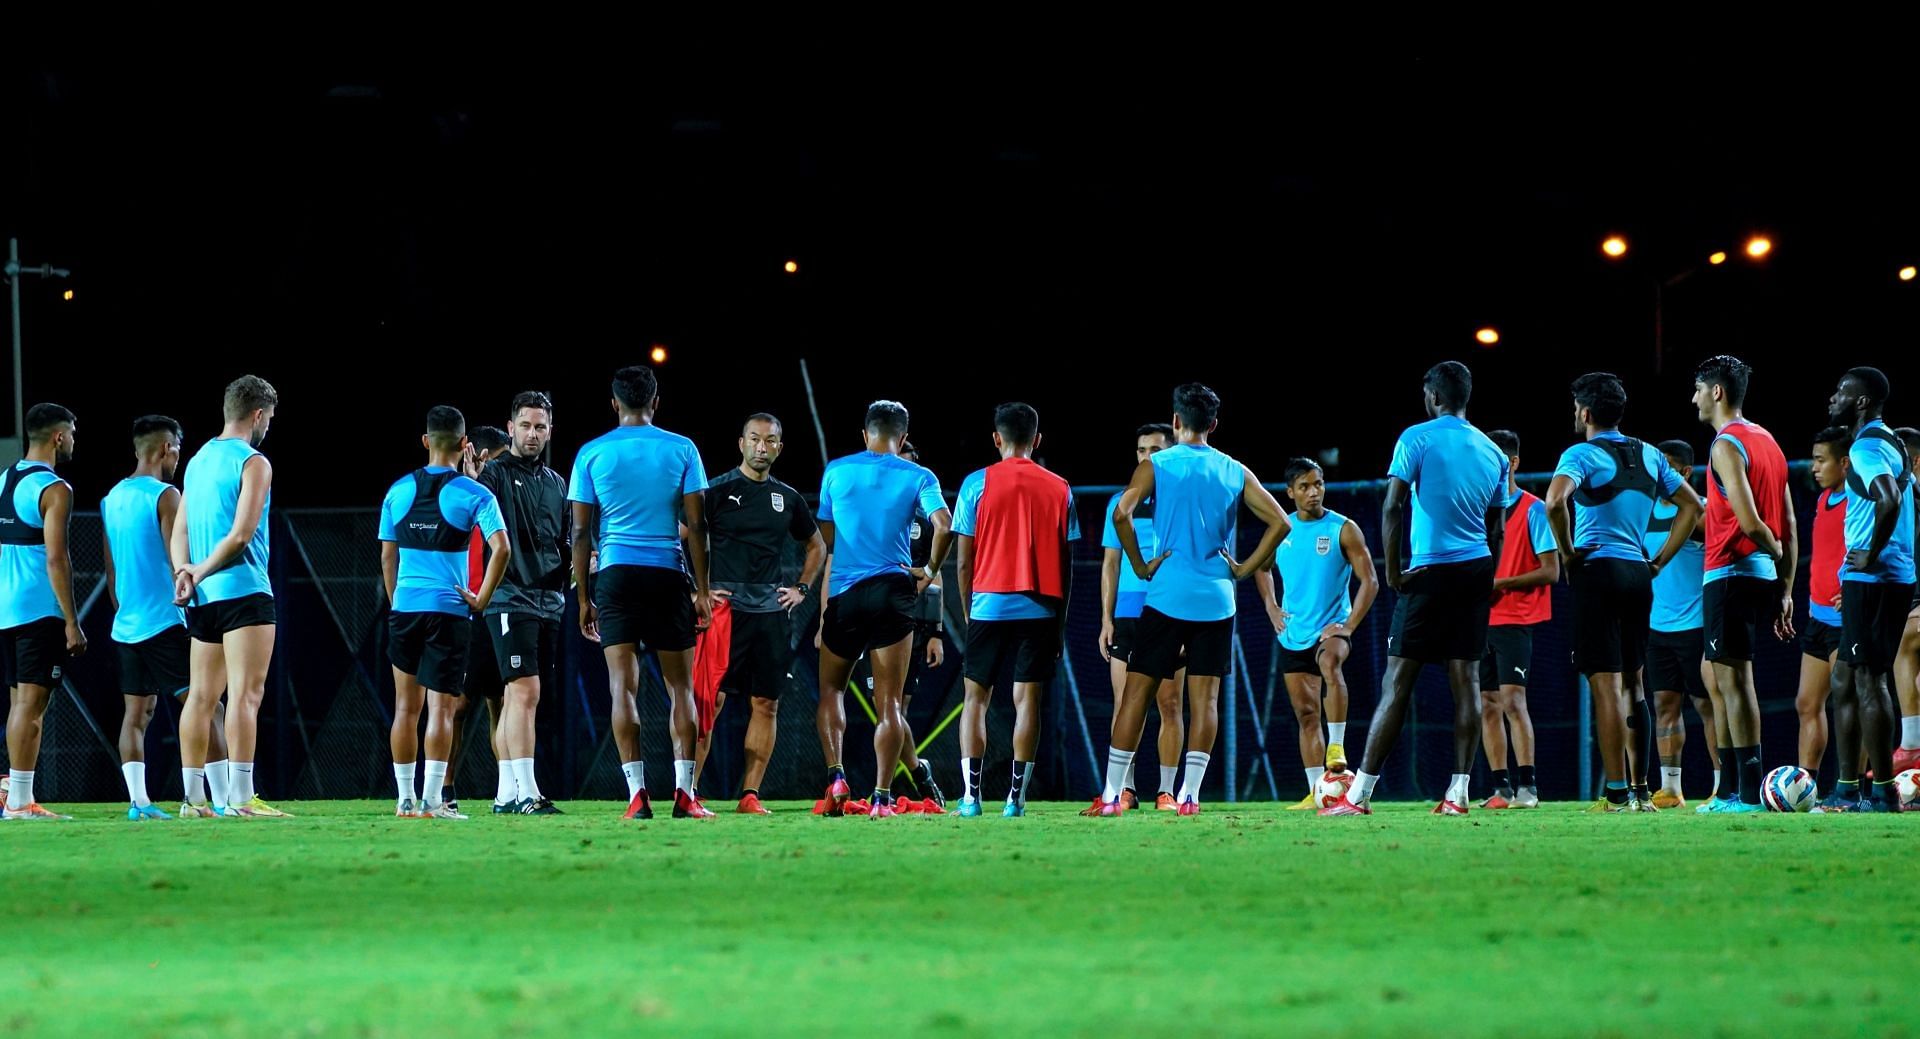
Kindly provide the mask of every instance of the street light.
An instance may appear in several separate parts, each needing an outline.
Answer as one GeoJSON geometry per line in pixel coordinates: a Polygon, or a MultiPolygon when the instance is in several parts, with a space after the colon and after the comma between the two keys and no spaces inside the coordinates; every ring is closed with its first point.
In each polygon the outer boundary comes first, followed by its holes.
{"type": "Polygon", "coordinates": [[[1745,248],[1747,254],[1751,259],[1760,260],[1770,255],[1773,245],[1771,239],[1763,235],[1756,235],[1749,239],[1745,248]]]}
{"type": "MultiPolygon", "coordinates": [[[[20,456],[14,453],[23,449],[25,405],[23,387],[20,283],[22,276],[31,274],[44,278],[67,278],[71,271],[46,264],[35,266],[23,265],[19,260],[18,239],[9,239],[8,255],[3,270],[10,290],[12,343],[13,413],[14,421],[12,438],[0,450],[0,458],[15,460],[20,456]]],[[[73,294],[68,290],[64,298],[71,299],[73,294]]]]}
{"type": "Polygon", "coordinates": [[[1601,246],[1603,253],[1608,257],[1617,259],[1625,255],[1628,250],[1627,242],[1622,236],[1614,235],[1605,239],[1601,246]]]}
{"type": "Polygon", "coordinates": [[[653,364],[660,364],[666,361],[668,354],[667,349],[662,345],[657,344],[652,348],[650,356],[653,364]]]}
{"type": "Polygon", "coordinates": [[[1493,346],[1500,341],[1499,331],[1492,327],[1483,327],[1475,332],[1475,339],[1484,346],[1493,346]]]}
{"type": "Polygon", "coordinates": [[[1727,258],[1726,252],[1722,251],[1714,251],[1708,258],[1708,264],[1717,266],[1725,263],[1727,258]]]}
{"type": "Polygon", "coordinates": [[[1913,281],[1920,272],[1916,267],[1910,265],[1900,269],[1898,276],[1901,281],[1913,281]]]}

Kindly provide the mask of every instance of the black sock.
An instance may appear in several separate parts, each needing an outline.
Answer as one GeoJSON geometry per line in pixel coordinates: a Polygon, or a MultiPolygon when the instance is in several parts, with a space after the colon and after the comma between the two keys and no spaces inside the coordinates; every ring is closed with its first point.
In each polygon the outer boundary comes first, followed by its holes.
{"type": "Polygon", "coordinates": [[[1738,764],[1737,774],[1740,800],[1747,804],[1761,804],[1760,792],[1761,782],[1761,747],[1757,744],[1752,746],[1735,748],[1735,753],[1738,764]]]}
{"type": "Polygon", "coordinates": [[[932,783],[932,776],[930,765],[923,757],[918,763],[916,768],[912,771],[916,786],[924,788],[932,783]]]}
{"type": "Polygon", "coordinates": [[[892,803],[892,796],[889,790],[883,789],[876,789],[873,794],[869,804],[876,805],[887,805],[892,803]]]}
{"type": "Polygon", "coordinates": [[[828,781],[829,785],[837,781],[845,781],[845,774],[843,766],[838,763],[828,766],[828,781]]]}
{"type": "Polygon", "coordinates": [[[748,788],[741,790],[740,799],[743,800],[747,797],[752,796],[757,796],[757,788],[748,788]]]}
{"type": "Polygon", "coordinates": [[[1733,798],[1737,796],[1739,788],[1739,767],[1734,748],[1722,745],[1718,750],[1720,764],[1717,796],[1721,798],[1733,798]]]}
{"type": "Polygon", "coordinates": [[[1631,728],[1637,731],[1641,747],[1639,773],[1636,777],[1638,789],[1644,792],[1650,785],[1651,771],[1656,760],[1655,745],[1654,719],[1650,700],[1643,698],[1635,705],[1637,709],[1630,714],[1631,728]]]}
{"type": "Polygon", "coordinates": [[[1853,780],[1839,780],[1832,793],[1851,799],[1858,800],[1861,792],[1861,784],[1859,779],[1853,780]]]}
{"type": "Polygon", "coordinates": [[[1496,769],[1491,771],[1491,782],[1495,792],[1511,791],[1508,769],[1496,769]]]}
{"type": "Polygon", "coordinates": [[[1628,799],[1628,791],[1624,786],[1616,788],[1609,784],[1605,791],[1605,797],[1610,804],[1619,805],[1625,804],[1628,799]]]}
{"type": "Polygon", "coordinates": [[[1897,811],[1902,810],[1896,783],[1890,782],[1882,782],[1875,780],[1874,785],[1874,792],[1879,798],[1890,810],[1897,811]]]}
{"type": "Polygon", "coordinates": [[[1537,784],[1535,778],[1535,765],[1518,765],[1517,770],[1517,786],[1527,788],[1535,788],[1537,784]]]}

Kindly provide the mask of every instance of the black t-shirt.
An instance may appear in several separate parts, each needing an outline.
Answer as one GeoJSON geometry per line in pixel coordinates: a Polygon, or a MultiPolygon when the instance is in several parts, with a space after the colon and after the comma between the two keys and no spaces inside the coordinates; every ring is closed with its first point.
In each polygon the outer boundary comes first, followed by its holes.
{"type": "Polygon", "coordinates": [[[710,542],[710,581],[714,588],[732,592],[731,607],[741,612],[760,613],[780,611],[776,592],[784,577],[782,566],[788,542],[809,540],[818,528],[802,495],[775,478],[754,482],[735,468],[711,481],[705,493],[705,510],[710,542]]]}

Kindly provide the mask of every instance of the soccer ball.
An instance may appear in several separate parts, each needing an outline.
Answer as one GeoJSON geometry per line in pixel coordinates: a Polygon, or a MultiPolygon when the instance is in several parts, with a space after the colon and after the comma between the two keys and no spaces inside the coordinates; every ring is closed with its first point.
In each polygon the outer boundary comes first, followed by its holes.
{"type": "Polygon", "coordinates": [[[1354,781],[1354,774],[1347,772],[1334,772],[1330,771],[1323,774],[1314,791],[1316,805],[1320,808],[1330,807],[1337,803],[1347,792],[1354,781]]]}
{"type": "Polygon", "coordinates": [[[1920,769],[1910,769],[1896,775],[1894,780],[1897,793],[1903,806],[1913,806],[1920,797],[1920,769]]]}
{"type": "Polygon", "coordinates": [[[1807,812],[1815,801],[1816,789],[1813,777],[1804,769],[1794,766],[1783,766],[1773,770],[1766,775],[1762,782],[1761,799],[1767,809],[1774,812],[1807,812]]]}

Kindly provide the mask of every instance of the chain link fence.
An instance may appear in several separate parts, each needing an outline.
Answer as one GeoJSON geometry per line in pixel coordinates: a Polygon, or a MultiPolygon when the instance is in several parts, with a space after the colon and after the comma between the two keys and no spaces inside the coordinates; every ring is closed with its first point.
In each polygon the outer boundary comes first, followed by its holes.
{"type": "MultiPolygon", "coordinates": [[[[271,533],[279,628],[276,655],[260,720],[259,787],[267,798],[365,798],[393,796],[388,741],[393,698],[374,509],[276,510],[271,533]]],[[[118,686],[98,513],[80,513],[72,519],[74,574],[91,651],[71,664],[47,711],[35,790],[48,802],[112,801],[123,797],[116,740],[124,709],[118,686]]],[[[1067,663],[1048,692],[1033,797],[1089,799],[1101,786],[1114,696],[1099,650],[1100,519],[1114,488],[1088,488],[1075,499],[1086,538],[1075,549],[1074,595],[1067,624],[1067,663]]],[[[1240,589],[1237,666],[1223,693],[1221,734],[1203,795],[1210,799],[1296,799],[1305,791],[1293,717],[1276,665],[1274,641],[1251,581],[1240,589]]],[[[603,658],[574,628],[570,605],[557,672],[539,704],[537,765],[542,789],[555,798],[625,800],[626,788],[608,725],[610,704],[603,658]]],[[[1570,665],[1570,597],[1564,584],[1553,589],[1555,620],[1537,631],[1529,692],[1543,798],[1566,799],[1589,795],[1590,756],[1579,682],[1570,665]]],[[[816,738],[818,593],[794,612],[789,681],[779,703],[777,745],[761,789],[768,798],[815,798],[824,784],[824,761],[816,738]]],[[[1380,788],[1386,798],[1432,798],[1452,771],[1451,696],[1440,668],[1427,668],[1380,788]]],[[[950,622],[944,662],[921,670],[909,707],[909,722],[938,781],[951,795],[961,784],[956,714],[963,698],[964,633],[950,622]]],[[[1358,756],[1378,694],[1395,595],[1383,584],[1378,602],[1356,634],[1346,673],[1352,695],[1346,747],[1358,756]]],[[[1756,661],[1769,757],[1783,760],[1795,741],[1798,647],[1763,639],[1756,661]]],[[[738,790],[749,704],[734,702],[721,711],[701,787],[709,796],[730,797],[738,790]]],[[[667,704],[657,668],[647,662],[639,697],[644,754],[652,786],[664,789],[672,776],[667,704]]],[[[455,789],[471,800],[490,794],[497,774],[483,705],[467,711],[455,789]]],[[[179,797],[177,704],[162,702],[146,738],[149,790],[160,801],[179,797]]],[[[872,788],[872,726],[864,667],[847,698],[846,768],[857,792],[872,788]]],[[[1009,688],[1000,688],[988,713],[987,797],[1006,790],[1013,713],[1009,688]]],[[[1331,485],[1326,504],[1358,522],[1377,556],[1383,481],[1331,485]]],[[[1706,738],[1691,718],[1685,765],[1696,778],[1707,775],[1706,738]]],[[[1151,714],[1136,765],[1144,787],[1159,763],[1151,714]]],[[[1796,467],[1803,530],[1810,530],[1811,491],[1796,467]]],[[[957,585],[950,568],[944,585],[949,618],[957,616],[957,585]]],[[[802,556],[796,544],[785,564],[796,577],[802,556]]],[[[1543,475],[1523,481],[1543,493],[1543,475]]]]}

